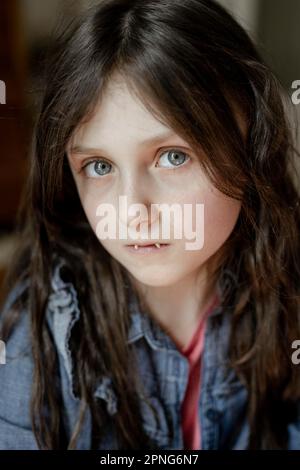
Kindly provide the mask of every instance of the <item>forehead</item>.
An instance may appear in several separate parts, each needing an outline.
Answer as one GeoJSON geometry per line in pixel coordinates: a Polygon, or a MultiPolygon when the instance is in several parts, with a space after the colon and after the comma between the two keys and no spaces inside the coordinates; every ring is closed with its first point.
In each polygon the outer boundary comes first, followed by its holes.
{"type": "Polygon", "coordinates": [[[110,81],[96,106],[92,116],[88,121],[81,125],[75,133],[72,141],[73,145],[79,143],[94,141],[95,139],[108,142],[123,138],[132,139],[146,140],[149,136],[171,133],[176,134],[166,124],[157,119],[131,91],[128,87],[125,81],[119,78],[110,81]]]}

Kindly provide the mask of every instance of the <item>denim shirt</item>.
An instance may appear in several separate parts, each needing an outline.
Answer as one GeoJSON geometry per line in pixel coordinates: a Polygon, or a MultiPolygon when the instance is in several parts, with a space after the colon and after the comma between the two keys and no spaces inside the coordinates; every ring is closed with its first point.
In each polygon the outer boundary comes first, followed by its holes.
{"type": "MultiPolygon", "coordinates": [[[[149,400],[158,413],[158,423],[149,407],[141,398],[141,409],[144,429],[160,449],[184,449],[180,415],[180,409],[183,401],[188,379],[188,359],[180,353],[172,339],[150,316],[139,310],[136,297],[131,295],[130,306],[131,322],[127,340],[135,348],[138,368],[149,400]]],[[[201,364],[201,385],[198,412],[201,429],[201,449],[247,449],[249,430],[247,419],[247,391],[233,370],[228,365],[227,356],[230,327],[230,312],[225,311],[221,304],[212,311],[207,320],[201,364]]],[[[33,362],[30,341],[30,325],[28,312],[24,309],[20,320],[6,345],[6,364],[0,365],[0,449],[38,449],[30,419],[30,404],[33,368],[33,362]]],[[[46,316],[58,352],[61,389],[63,400],[63,415],[66,432],[69,440],[79,413],[80,399],[73,392],[73,366],[69,345],[69,341],[74,323],[79,319],[80,313],[76,290],[73,284],[62,279],[61,270],[64,262],[59,262],[53,271],[52,288],[47,307],[46,316]]],[[[118,400],[114,392],[110,376],[101,377],[93,395],[98,399],[104,400],[110,417],[118,411],[118,400]]],[[[91,449],[91,415],[88,409],[77,443],[76,449],[91,449]]],[[[300,450],[300,405],[297,419],[288,425],[288,450],[300,450]]],[[[106,431],[98,449],[112,450],[119,449],[112,423],[106,431]]],[[[12,301],[28,287],[29,280],[18,282],[5,301],[4,311],[9,307],[12,301]]],[[[218,283],[218,291],[221,296],[224,286],[218,283]]]]}

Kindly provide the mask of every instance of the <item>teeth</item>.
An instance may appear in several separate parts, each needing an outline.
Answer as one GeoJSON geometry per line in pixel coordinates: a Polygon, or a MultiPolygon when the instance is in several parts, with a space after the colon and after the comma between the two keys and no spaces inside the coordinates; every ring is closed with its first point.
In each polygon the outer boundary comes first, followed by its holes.
{"type": "Polygon", "coordinates": [[[155,243],[155,246],[158,248],[160,248],[160,243],[155,243]]]}

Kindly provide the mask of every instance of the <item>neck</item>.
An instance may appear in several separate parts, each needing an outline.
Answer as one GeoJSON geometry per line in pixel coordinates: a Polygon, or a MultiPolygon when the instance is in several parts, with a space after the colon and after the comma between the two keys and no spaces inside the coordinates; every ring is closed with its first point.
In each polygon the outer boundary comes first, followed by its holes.
{"type": "Polygon", "coordinates": [[[216,277],[211,271],[208,264],[204,264],[197,272],[193,272],[177,283],[167,286],[147,286],[134,279],[134,284],[137,290],[142,308],[145,311],[162,327],[180,347],[185,347],[188,343],[204,315],[207,309],[214,297],[216,292],[216,277]]]}

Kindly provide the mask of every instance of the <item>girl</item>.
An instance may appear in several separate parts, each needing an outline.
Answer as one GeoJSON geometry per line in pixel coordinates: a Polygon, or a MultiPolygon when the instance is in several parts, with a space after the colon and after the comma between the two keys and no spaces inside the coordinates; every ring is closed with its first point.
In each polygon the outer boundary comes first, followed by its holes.
{"type": "MultiPolygon", "coordinates": [[[[6,363],[0,367],[0,447],[4,449],[185,449],[300,449],[300,367],[292,361],[292,343],[300,337],[299,298],[300,224],[299,197],[293,176],[293,145],[278,82],[262,60],[247,34],[223,8],[212,0],[106,0],[100,2],[61,35],[47,73],[48,79],[37,123],[27,185],[18,217],[19,246],[6,280],[6,298],[1,317],[1,338],[6,344],[6,363]],[[148,229],[161,224],[160,210],[146,218],[117,208],[120,195],[125,197],[129,206],[138,203],[149,209],[153,204],[204,205],[204,244],[196,250],[185,249],[186,238],[164,237],[159,233],[148,250],[142,236],[148,229]],[[139,238],[105,237],[99,228],[98,207],[105,203],[114,208],[118,223],[139,233],[139,238]]],[[[195,227],[195,215],[189,221],[195,227]]]]}

